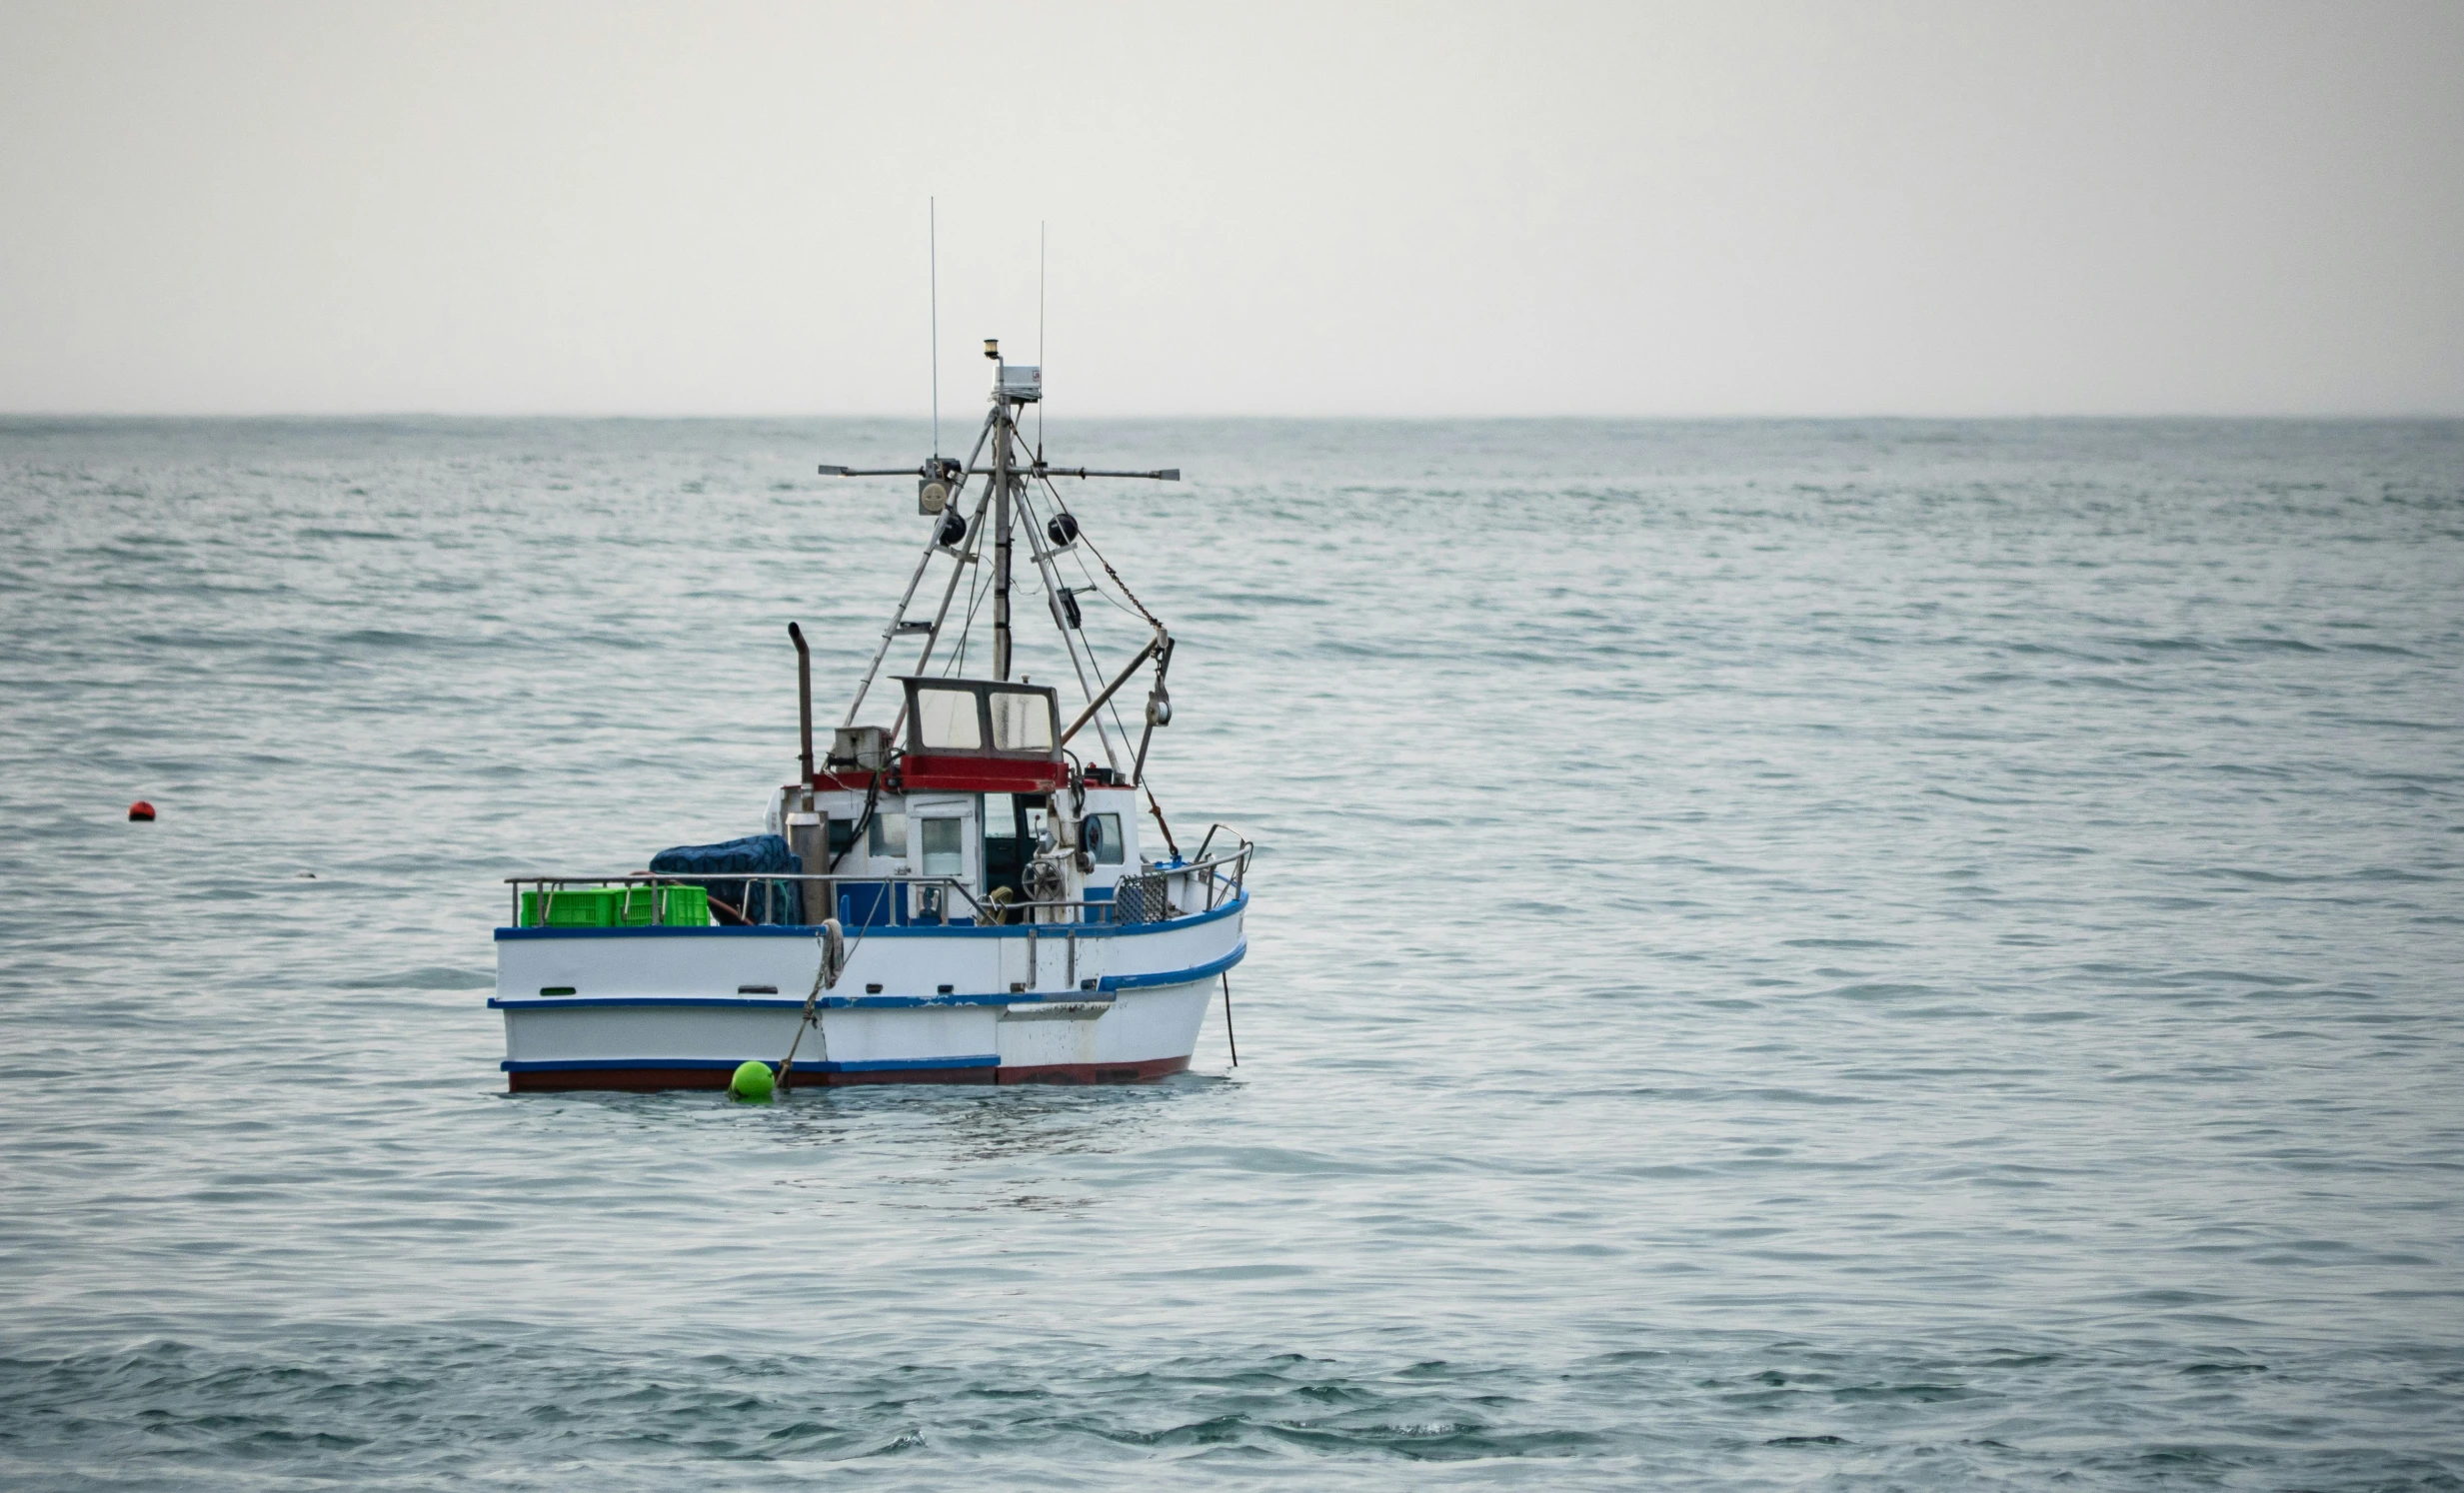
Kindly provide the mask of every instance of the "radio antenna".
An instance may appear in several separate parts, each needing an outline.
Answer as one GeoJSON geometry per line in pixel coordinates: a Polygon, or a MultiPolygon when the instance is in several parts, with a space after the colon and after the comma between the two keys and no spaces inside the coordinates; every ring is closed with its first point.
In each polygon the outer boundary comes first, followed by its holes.
{"type": "Polygon", "coordinates": [[[933,451],[936,458],[940,455],[938,428],[938,287],[937,264],[937,198],[929,198],[929,266],[931,321],[933,451]]]}
{"type": "MultiPolygon", "coordinates": [[[[1040,374],[1047,362],[1045,348],[1046,306],[1046,223],[1040,220],[1039,227],[1039,334],[1038,359],[1040,374]]],[[[1038,400],[1038,429],[1037,456],[1040,463],[1043,457],[1044,411],[1043,402],[1038,400]]]]}

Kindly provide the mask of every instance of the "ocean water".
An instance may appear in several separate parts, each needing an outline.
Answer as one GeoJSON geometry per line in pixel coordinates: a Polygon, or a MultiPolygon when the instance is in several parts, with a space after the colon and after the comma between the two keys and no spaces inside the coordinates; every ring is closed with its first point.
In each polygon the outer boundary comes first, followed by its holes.
{"type": "MultiPolygon", "coordinates": [[[[913,462],[924,431],[895,422],[11,422],[0,426],[0,1483],[12,1488],[1412,1487],[2459,1489],[2464,1465],[2464,426],[2433,423],[1054,423],[1055,460],[1184,466],[1191,481],[1074,492],[1087,532],[1182,641],[1153,777],[1177,829],[1228,819],[1261,841],[1232,1064],[1218,1008],[1189,1075],[1143,1088],[829,1090],[760,1109],[705,1095],[507,1096],[488,992],[506,874],[630,869],[658,846],[749,831],[796,752],[791,617],[813,638],[825,721],[863,663],[921,536],[905,485],[817,479],[817,461],[913,462]]],[[[1061,671],[1026,596],[1021,669],[1061,671]]],[[[1137,630],[1102,608],[1089,625],[1115,658],[1137,630]]]]}

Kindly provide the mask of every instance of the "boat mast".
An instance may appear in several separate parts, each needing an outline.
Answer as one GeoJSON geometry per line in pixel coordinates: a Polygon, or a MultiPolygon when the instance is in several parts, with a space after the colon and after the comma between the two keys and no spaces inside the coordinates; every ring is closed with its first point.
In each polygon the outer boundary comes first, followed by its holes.
{"type": "Polygon", "coordinates": [[[995,557],[994,603],[994,665],[996,680],[1007,681],[1011,678],[1012,652],[1011,608],[1013,524],[1013,446],[1007,394],[1002,377],[998,340],[987,339],[984,354],[997,365],[993,404],[994,441],[995,557]]]}
{"type": "MultiPolygon", "coordinates": [[[[1039,448],[1029,466],[1020,466],[1016,414],[1025,404],[1041,402],[1041,369],[1024,367],[1013,377],[1002,362],[997,338],[985,340],[985,356],[997,365],[988,418],[966,463],[935,456],[915,469],[820,465],[820,475],[844,477],[916,476],[923,513],[936,517],[935,528],[849,705],[844,724],[853,728],[891,648],[899,638],[922,635],[925,643],[913,669],[922,673],[942,640],[959,586],[981,554],[988,524],[994,541],[994,675],[1000,682],[1011,680],[1013,664],[1012,610],[1014,530],[1022,511],[1034,522],[1025,489],[1030,478],[1050,486],[1051,478],[1132,478],[1178,482],[1180,469],[1138,471],[1050,467],[1039,448]],[[931,621],[906,616],[936,555],[949,556],[954,565],[931,621]],[[992,482],[968,516],[963,503],[971,479],[982,475],[992,482]],[[992,446],[990,466],[978,466],[988,443],[992,446]]],[[[1075,530],[1049,552],[1031,532],[1031,556],[1037,563],[1075,671],[1080,668],[1064,603],[1069,599],[1051,557],[1075,539],[1075,530]]],[[[1089,715],[1110,699],[1148,658],[1169,658],[1170,639],[1150,614],[1158,634],[1123,676],[1091,700],[1089,715]]],[[[1098,725],[1107,757],[1120,769],[1111,740],[1098,725]]],[[[895,738],[906,717],[903,701],[888,731],[895,738]]],[[[1061,737],[1065,744],[1088,720],[1084,716],[1061,737]]],[[[1080,672],[1082,691],[1091,682],[1080,672]]]]}

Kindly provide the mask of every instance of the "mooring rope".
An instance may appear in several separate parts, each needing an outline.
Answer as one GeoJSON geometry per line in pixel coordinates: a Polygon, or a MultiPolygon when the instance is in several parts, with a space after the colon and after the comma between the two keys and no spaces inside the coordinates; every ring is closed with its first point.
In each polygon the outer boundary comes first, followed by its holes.
{"type": "MultiPolygon", "coordinates": [[[[781,1092],[786,1092],[804,1029],[809,1026],[816,1030],[821,1046],[819,1061],[828,1063],[827,1032],[817,1014],[818,999],[825,987],[834,987],[854,951],[845,945],[842,925],[837,918],[826,919],[817,932],[820,958],[814,983],[808,994],[791,1048],[781,1066],[777,1084],[781,1092]]],[[[860,925],[857,946],[863,941],[864,931],[860,925]]]]}

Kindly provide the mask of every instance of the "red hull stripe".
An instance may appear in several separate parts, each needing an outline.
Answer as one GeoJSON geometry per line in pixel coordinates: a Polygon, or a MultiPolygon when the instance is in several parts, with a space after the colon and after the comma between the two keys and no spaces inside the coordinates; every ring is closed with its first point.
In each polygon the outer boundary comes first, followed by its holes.
{"type": "MultiPolygon", "coordinates": [[[[1034,1083],[1069,1085],[1117,1084],[1151,1081],[1187,1070],[1191,1058],[1184,1056],[1118,1063],[1081,1063],[1028,1066],[951,1066],[819,1071],[800,1062],[788,1081],[790,1087],[835,1087],[891,1083],[988,1085],[1034,1083]]],[[[527,1067],[508,1072],[508,1089],[512,1092],[725,1090],[734,1067],[647,1066],[527,1067]]]]}

